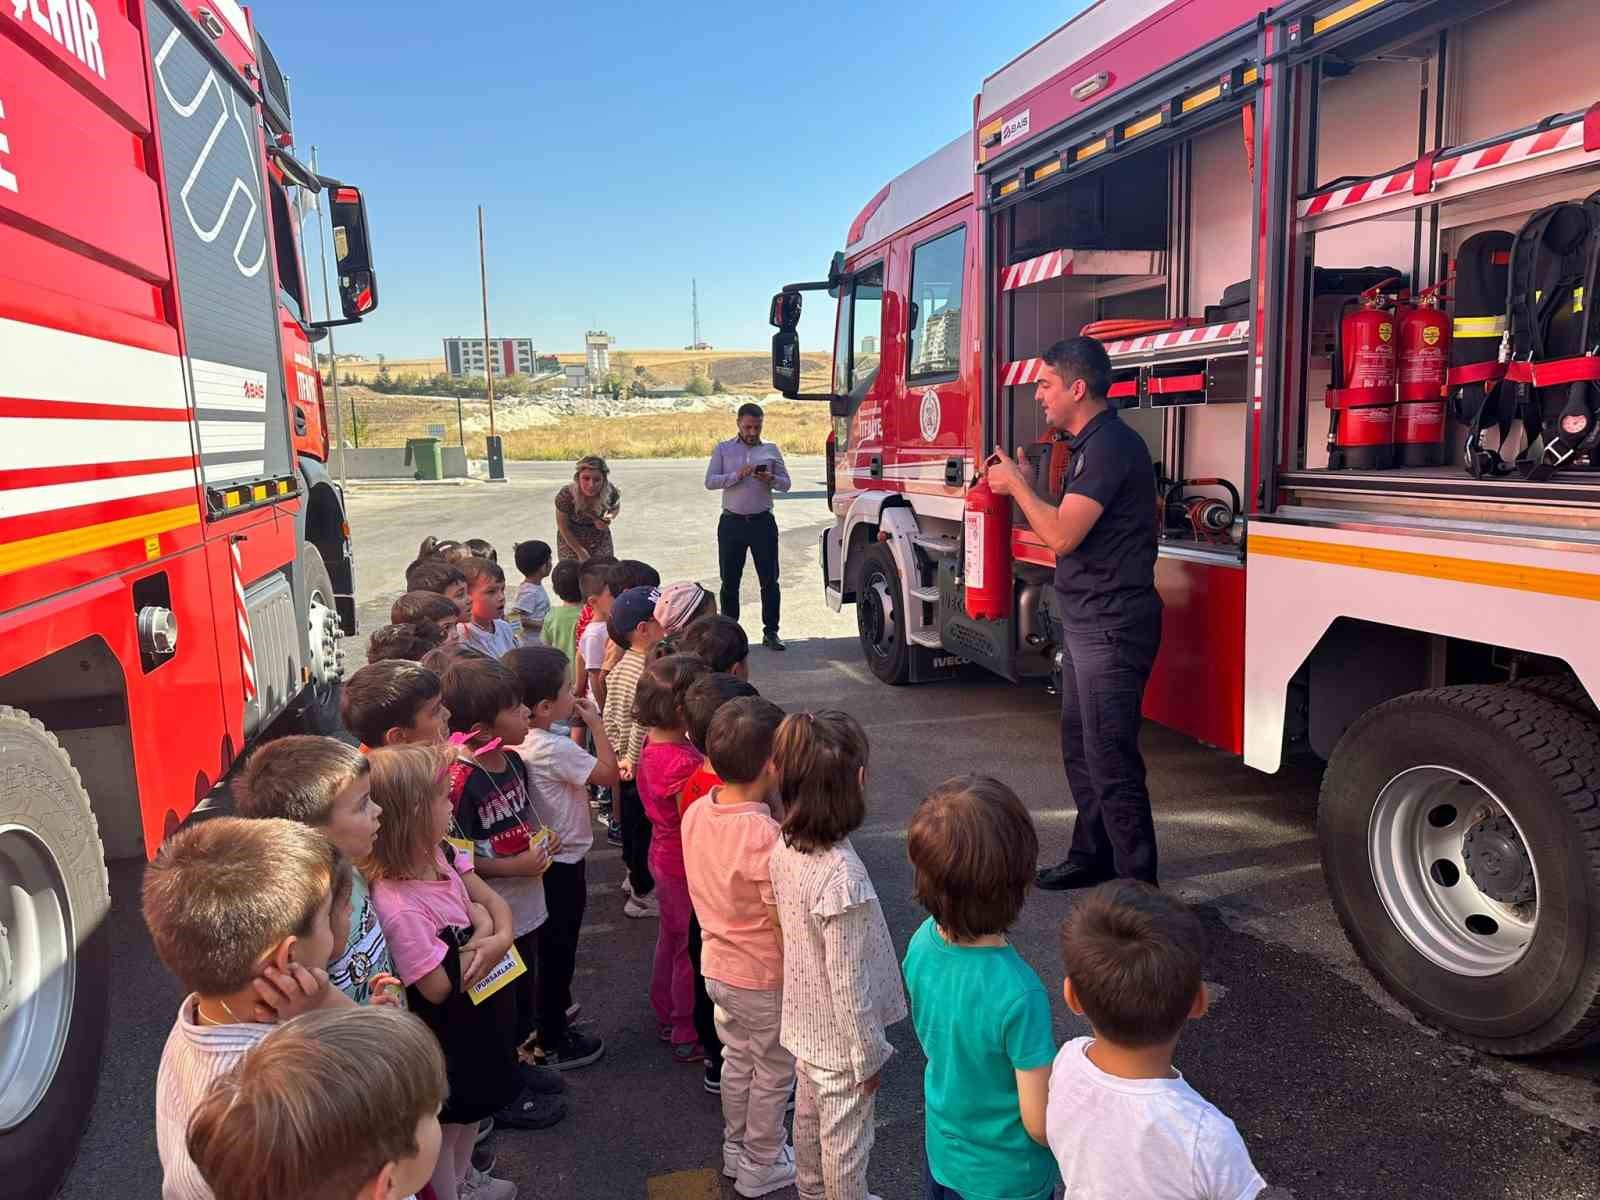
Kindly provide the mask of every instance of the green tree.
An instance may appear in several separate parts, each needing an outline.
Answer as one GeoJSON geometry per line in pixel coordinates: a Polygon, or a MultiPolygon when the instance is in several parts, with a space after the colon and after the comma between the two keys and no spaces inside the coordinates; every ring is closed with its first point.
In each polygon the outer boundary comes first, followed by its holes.
{"type": "Polygon", "coordinates": [[[685,390],[688,394],[696,396],[705,396],[711,394],[714,390],[713,384],[702,375],[697,372],[687,382],[685,390]]]}
{"type": "Polygon", "coordinates": [[[711,390],[713,394],[722,394],[726,392],[726,387],[720,379],[713,379],[711,390]]]}

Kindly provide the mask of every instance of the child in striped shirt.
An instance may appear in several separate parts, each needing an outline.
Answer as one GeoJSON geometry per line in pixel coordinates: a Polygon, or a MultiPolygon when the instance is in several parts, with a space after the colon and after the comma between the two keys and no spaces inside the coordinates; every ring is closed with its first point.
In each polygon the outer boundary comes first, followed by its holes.
{"type": "Polygon", "coordinates": [[[311,827],[283,819],[218,817],[173,834],[144,873],[141,905],[157,954],[188,992],[162,1052],[156,1083],[156,1133],[163,1173],[162,1200],[211,1200],[212,1193],[187,1152],[186,1130],[191,1115],[210,1087],[280,1022],[313,1009],[353,1004],[347,995],[328,983],[327,964],[348,937],[351,866],[332,842],[311,827]],[[263,993],[274,997],[271,1008],[262,1004],[263,993]]]}
{"type": "Polygon", "coordinates": [[[837,710],[790,715],[778,729],[772,750],[785,817],[770,859],[770,877],[783,937],[783,989],[780,1044],[796,1058],[797,1094],[793,1131],[797,1191],[802,1200],[867,1200],[867,1162],[874,1139],[873,1116],[881,1072],[893,1052],[885,1028],[907,1017],[907,1005],[897,959],[874,886],[848,835],[864,821],[868,742],[859,723],[837,710]]]}

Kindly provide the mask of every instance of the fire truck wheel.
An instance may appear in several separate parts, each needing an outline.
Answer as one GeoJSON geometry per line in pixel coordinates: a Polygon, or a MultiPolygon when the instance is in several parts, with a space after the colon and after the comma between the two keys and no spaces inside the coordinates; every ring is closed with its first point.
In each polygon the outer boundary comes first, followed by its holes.
{"type": "Polygon", "coordinates": [[[1578,712],[1520,687],[1462,685],[1409,694],[1369,710],[1346,731],[1331,756],[1320,796],[1319,835],[1324,872],[1336,911],[1357,954],[1385,986],[1423,1020],[1471,1046],[1496,1054],[1521,1055],[1571,1048],[1600,1037],[1600,757],[1600,727],[1578,712]]]}
{"type": "Polygon", "coordinates": [[[55,738],[40,723],[15,708],[0,706],[0,1177],[8,1181],[6,1194],[29,1200],[53,1196],[72,1163],[94,1095],[107,1028],[110,960],[104,925],[109,903],[108,878],[96,820],[76,769],[55,738]]]}
{"type": "Polygon", "coordinates": [[[1525,677],[1511,686],[1539,695],[1585,715],[1591,720],[1600,715],[1600,710],[1576,676],[1572,674],[1557,674],[1525,677]]]}
{"type": "Polygon", "coordinates": [[[864,659],[875,676],[883,682],[897,686],[905,684],[909,677],[909,647],[904,634],[901,579],[892,554],[883,544],[871,544],[864,553],[856,604],[859,637],[864,659]]]}
{"type": "Polygon", "coordinates": [[[307,544],[301,547],[301,570],[306,583],[309,614],[307,633],[309,662],[313,677],[293,715],[295,727],[305,733],[331,735],[339,733],[342,728],[340,709],[342,681],[326,677],[331,674],[342,674],[342,651],[338,648],[337,613],[335,595],[330,575],[318,549],[313,545],[307,544]]]}

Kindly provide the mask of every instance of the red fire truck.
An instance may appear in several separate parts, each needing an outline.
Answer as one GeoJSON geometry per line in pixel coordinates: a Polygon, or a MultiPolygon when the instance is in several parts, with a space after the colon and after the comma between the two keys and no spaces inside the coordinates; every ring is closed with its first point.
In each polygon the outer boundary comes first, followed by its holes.
{"type": "Polygon", "coordinates": [[[276,62],[235,0],[13,0],[0,6],[0,1177],[29,1197],[51,1194],[71,1161],[98,1072],[110,991],[105,858],[149,855],[280,716],[320,728],[337,719],[338,636],[354,630],[354,574],[342,496],[327,470],[329,435],[312,347],[326,332],[312,320],[296,229],[296,198],[318,192],[332,227],[344,324],[371,314],[378,300],[361,191],[314,175],[294,159],[289,94],[276,62]]]}
{"type": "Polygon", "coordinates": [[[1113,399],[1158,462],[1164,630],[1145,715],[1272,772],[1291,754],[1326,759],[1318,822],[1325,878],[1350,942],[1383,985],[1427,1022],[1492,1053],[1522,1054],[1578,1045],[1600,1033],[1600,576],[1600,454],[1594,454],[1598,338],[1575,334],[1600,250],[1600,146],[1600,105],[1591,65],[1600,43],[1590,0],[1102,0],[983,81],[972,131],[887,184],[857,216],[824,281],[791,285],[774,298],[774,381],[780,392],[831,403],[828,491],[834,520],[820,541],[828,604],[854,604],[865,662],[886,684],[926,681],[973,662],[1016,681],[1050,679],[1059,641],[1049,551],[1019,515],[973,486],[989,447],[1023,445],[1044,495],[1058,499],[1071,447],[1052,438],[1032,397],[1045,348],[1084,329],[1105,339],[1114,368],[1113,399]],[[797,328],[807,292],[837,300],[831,385],[804,385],[797,328]]]}

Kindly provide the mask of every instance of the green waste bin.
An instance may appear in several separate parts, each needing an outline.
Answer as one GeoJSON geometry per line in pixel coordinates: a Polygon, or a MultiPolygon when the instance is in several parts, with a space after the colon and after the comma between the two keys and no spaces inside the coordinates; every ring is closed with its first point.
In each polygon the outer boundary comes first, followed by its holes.
{"type": "Polygon", "coordinates": [[[439,480],[444,478],[441,439],[432,437],[409,438],[406,444],[405,465],[415,465],[414,477],[420,480],[439,480]]]}

